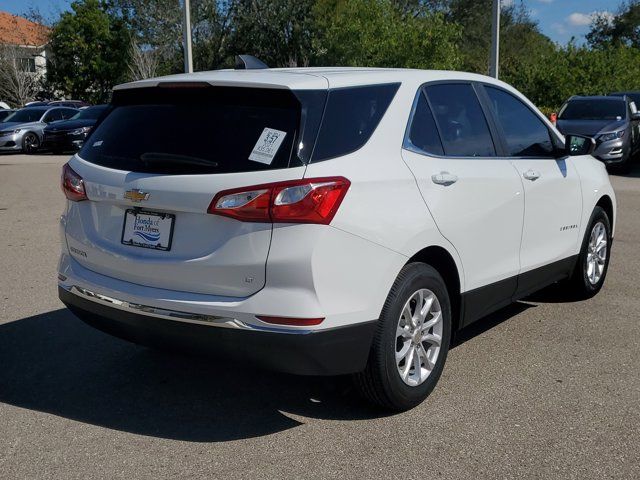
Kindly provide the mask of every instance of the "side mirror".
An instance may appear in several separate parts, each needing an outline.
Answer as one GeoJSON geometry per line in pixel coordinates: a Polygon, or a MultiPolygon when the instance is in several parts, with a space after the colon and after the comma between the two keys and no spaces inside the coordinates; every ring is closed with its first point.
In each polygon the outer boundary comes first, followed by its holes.
{"type": "Polygon", "coordinates": [[[637,113],[632,113],[631,118],[632,120],[636,121],[640,120],[640,112],[635,112],[637,113]]]}
{"type": "Polygon", "coordinates": [[[578,135],[565,135],[565,154],[572,156],[589,155],[594,152],[596,145],[594,138],[578,135]]]}

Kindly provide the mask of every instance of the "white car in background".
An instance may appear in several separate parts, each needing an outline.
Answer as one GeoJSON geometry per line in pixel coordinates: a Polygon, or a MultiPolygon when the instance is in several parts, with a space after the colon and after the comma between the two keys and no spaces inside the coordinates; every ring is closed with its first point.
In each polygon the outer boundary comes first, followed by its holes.
{"type": "MultiPolygon", "coordinates": [[[[142,344],[204,351],[290,373],[317,375],[352,374],[364,396],[387,409],[404,410],[419,404],[431,391],[441,375],[453,333],[498,309],[555,282],[564,281],[568,291],[586,298],[600,291],[607,272],[617,204],[604,166],[591,156],[593,140],[575,135],[564,138],[526,98],[507,84],[484,76],[457,72],[350,68],[302,68],[204,72],[146,80],[115,87],[113,108],[63,170],[62,187],[69,201],[61,219],[62,249],[58,272],[59,297],[80,319],[108,333],[142,344]]],[[[252,370],[239,370],[249,382],[252,370]]]]}

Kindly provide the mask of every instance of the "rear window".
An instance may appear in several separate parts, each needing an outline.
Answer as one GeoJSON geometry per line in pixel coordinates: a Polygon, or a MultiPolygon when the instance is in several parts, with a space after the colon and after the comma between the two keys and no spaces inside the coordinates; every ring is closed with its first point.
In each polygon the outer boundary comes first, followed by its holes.
{"type": "Polygon", "coordinates": [[[101,105],[97,106],[93,106],[78,111],[72,118],[73,119],[93,120],[97,120],[107,109],[109,105],[101,105]]]}
{"type": "Polygon", "coordinates": [[[370,138],[387,109],[399,87],[399,83],[375,85],[334,89],[329,91],[325,111],[317,141],[312,157],[314,162],[325,160],[348,154],[361,148],[370,138]]]}
{"type": "Polygon", "coordinates": [[[99,125],[85,144],[79,155],[87,161],[110,168],[147,173],[177,174],[230,173],[281,168],[303,164],[294,149],[301,124],[301,105],[293,93],[287,90],[200,86],[170,88],[170,86],[114,91],[113,109],[99,125]]]}

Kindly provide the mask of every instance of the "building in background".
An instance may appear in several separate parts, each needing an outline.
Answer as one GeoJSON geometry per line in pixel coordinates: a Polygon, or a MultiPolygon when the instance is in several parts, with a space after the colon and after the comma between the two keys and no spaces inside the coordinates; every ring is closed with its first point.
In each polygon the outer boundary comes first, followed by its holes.
{"type": "Polygon", "coordinates": [[[48,39],[49,28],[45,26],[31,21],[24,18],[0,11],[0,45],[5,46],[9,46],[17,48],[21,54],[18,58],[23,71],[35,73],[42,75],[46,74],[46,47],[48,39]]]}
{"type": "Polygon", "coordinates": [[[46,74],[47,66],[47,50],[48,36],[50,31],[48,27],[15,15],[0,11],[0,101],[4,101],[14,106],[21,106],[28,101],[33,100],[40,89],[41,81],[46,74]]]}

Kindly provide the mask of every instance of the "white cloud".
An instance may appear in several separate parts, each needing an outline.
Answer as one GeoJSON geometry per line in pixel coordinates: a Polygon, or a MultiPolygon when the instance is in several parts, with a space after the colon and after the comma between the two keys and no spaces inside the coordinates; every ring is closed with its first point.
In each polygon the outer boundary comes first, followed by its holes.
{"type": "Polygon", "coordinates": [[[552,3],[555,0],[538,0],[538,2],[548,4],[552,3]]]}
{"type": "Polygon", "coordinates": [[[514,4],[514,0],[501,0],[501,6],[504,7],[508,7],[514,4]]]}
{"type": "Polygon", "coordinates": [[[585,13],[575,12],[569,15],[567,18],[568,23],[573,26],[586,26],[590,25],[595,18],[599,17],[603,17],[610,21],[612,20],[614,16],[611,12],[606,11],[597,12],[585,13]]]}
{"type": "Polygon", "coordinates": [[[587,14],[575,12],[569,15],[567,19],[570,24],[574,26],[583,26],[590,25],[592,21],[592,14],[587,14]]]}

